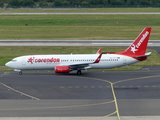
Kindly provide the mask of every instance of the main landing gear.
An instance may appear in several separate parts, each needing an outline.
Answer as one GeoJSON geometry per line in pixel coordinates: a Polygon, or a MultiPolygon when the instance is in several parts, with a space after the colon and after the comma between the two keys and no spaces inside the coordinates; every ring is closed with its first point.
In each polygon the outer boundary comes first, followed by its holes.
{"type": "Polygon", "coordinates": [[[81,75],[81,70],[77,70],[77,75],[81,75]]]}
{"type": "Polygon", "coordinates": [[[21,72],[20,70],[19,75],[22,75],[22,71],[21,72]]]}

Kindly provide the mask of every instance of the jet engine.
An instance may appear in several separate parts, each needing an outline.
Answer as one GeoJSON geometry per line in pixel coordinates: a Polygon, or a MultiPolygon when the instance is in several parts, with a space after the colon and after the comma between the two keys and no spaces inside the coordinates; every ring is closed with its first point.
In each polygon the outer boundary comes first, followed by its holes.
{"type": "Polygon", "coordinates": [[[69,73],[70,71],[70,67],[68,66],[56,66],[55,69],[55,73],[69,73]]]}

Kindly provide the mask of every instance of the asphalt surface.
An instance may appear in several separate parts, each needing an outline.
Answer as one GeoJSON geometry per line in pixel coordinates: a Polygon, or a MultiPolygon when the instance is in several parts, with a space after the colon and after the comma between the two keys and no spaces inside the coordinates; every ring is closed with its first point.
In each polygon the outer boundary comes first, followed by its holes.
{"type": "MultiPolygon", "coordinates": [[[[135,40],[0,40],[0,46],[128,46],[135,40]]],[[[160,46],[160,40],[150,40],[148,44],[148,46],[160,46]]]]}
{"type": "MultiPolygon", "coordinates": [[[[128,46],[135,40],[0,40],[0,46],[128,46]]],[[[148,44],[148,46],[152,46],[152,47],[156,46],[160,46],[160,40],[150,40],[148,44]]]]}
{"type": "Polygon", "coordinates": [[[109,116],[111,115],[116,117],[118,112],[121,116],[160,116],[160,80],[160,67],[147,67],[142,70],[138,71],[83,71],[82,76],[77,76],[75,71],[68,74],[56,74],[52,71],[24,71],[23,75],[19,75],[15,72],[0,72],[0,116],[3,117],[86,117],[91,116],[96,117],[109,116]],[[119,108],[117,110],[116,104],[119,108]]]}

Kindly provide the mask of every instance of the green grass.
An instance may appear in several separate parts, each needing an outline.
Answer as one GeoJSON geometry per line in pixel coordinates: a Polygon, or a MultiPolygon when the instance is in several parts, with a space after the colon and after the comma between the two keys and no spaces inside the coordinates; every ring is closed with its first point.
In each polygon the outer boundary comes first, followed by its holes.
{"type": "Polygon", "coordinates": [[[0,18],[0,39],[60,39],[86,39],[90,40],[97,39],[105,39],[103,40],[109,39],[114,40],[118,39],[123,40],[127,39],[131,40],[136,38],[136,37],[141,31],[144,27],[151,27],[153,28],[150,39],[160,40],[160,33],[159,35],[160,28],[160,24],[159,19],[160,21],[160,15],[1,15],[0,18]]]}
{"type": "Polygon", "coordinates": [[[152,25],[154,26],[159,25],[159,21],[160,15],[1,15],[0,20],[0,25],[11,26],[26,26],[27,23],[29,27],[30,26],[130,26],[137,25],[135,26],[142,25],[140,26],[148,25],[152,25]],[[118,21],[118,25],[117,23],[118,21]]]}
{"type": "MultiPolygon", "coordinates": [[[[100,48],[98,47],[64,47],[46,47],[42,46],[36,47],[29,47],[21,46],[23,47],[17,46],[19,47],[0,47],[0,65],[3,65],[0,68],[1,72],[2,71],[12,70],[5,67],[3,66],[5,63],[16,57],[24,55],[42,54],[71,54],[69,53],[78,54],[92,54],[96,53],[96,51],[100,48]]],[[[152,55],[145,61],[140,62],[137,64],[132,65],[119,68],[115,69],[111,69],[114,70],[134,70],[141,69],[143,65],[144,66],[156,66],[160,65],[160,60],[159,62],[160,56],[156,51],[152,50],[148,50],[148,52],[152,52],[152,55]]],[[[103,52],[116,52],[121,51],[127,48],[123,47],[101,47],[103,48],[103,52]]],[[[110,68],[109,70],[111,70],[110,68]]]]}

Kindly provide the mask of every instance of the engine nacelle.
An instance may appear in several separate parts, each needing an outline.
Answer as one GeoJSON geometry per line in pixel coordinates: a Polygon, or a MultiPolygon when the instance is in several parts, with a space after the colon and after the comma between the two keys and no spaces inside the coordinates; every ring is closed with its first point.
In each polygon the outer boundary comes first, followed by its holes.
{"type": "Polygon", "coordinates": [[[68,66],[56,66],[55,69],[55,73],[69,73],[70,71],[70,67],[68,66]]]}

